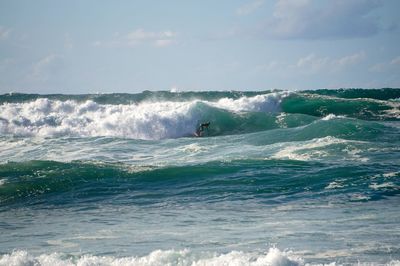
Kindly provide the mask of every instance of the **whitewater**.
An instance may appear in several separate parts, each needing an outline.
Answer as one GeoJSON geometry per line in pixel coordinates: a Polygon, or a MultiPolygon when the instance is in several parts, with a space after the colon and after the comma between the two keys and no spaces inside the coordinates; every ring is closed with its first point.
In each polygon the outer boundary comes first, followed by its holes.
{"type": "Polygon", "coordinates": [[[0,95],[0,265],[326,265],[400,265],[400,88],[293,91],[214,91],[192,92],[145,91],[137,94],[96,94],[74,95],[56,94],[48,95],[12,93],[0,95]],[[203,137],[195,137],[196,128],[203,122],[210,122],[210,127],[203,132],[203,137]]]}
{"type": "Polygon", "coordinates": [[[148,100],[138,103],[113,105],[109,104],[99,104],[91,100],[80,102],[70,100],[64,101],[41,98],[32,101],[21,103],[5,103],[2,107],[2,112],[0,132],[5,135],[50,137],[55,136],[66,136],[87,137],[106,136],[139,139],[156,139],[175,138],[193,135],[194,130],[199,122],[205,117],[204,112],[210,119],[213,113],[218,116],[218,112],[230,111],[239,112],[245,111],[262,112],[277,112],[279,108],[279,103],[284,94],[272,93],[271,94],[259,95],[248,98],[244,97],[234,100],[226,97],[214,102],[195,100],[181,102],[148,100]]]}

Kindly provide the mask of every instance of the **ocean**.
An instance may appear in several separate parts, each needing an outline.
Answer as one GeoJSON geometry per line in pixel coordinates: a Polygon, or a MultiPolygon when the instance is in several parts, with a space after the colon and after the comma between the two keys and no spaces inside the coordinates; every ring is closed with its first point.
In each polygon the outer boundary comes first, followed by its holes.
{"type": "Polygon", "coordinates": [[[291,91],[278,90],[260,91],[143,92],[135,94],[42,95],[13,93],[0,95],[0,265],[324,265],[400,265],[400,89],[354,89],[291,91]],[[202,137],[194,137],[200,123],[211,123],[202,133],[202,137]]]}

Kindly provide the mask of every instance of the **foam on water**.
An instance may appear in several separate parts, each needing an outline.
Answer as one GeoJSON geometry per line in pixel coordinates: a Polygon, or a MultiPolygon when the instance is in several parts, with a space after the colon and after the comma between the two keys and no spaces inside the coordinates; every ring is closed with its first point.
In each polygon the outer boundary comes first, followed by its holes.
{"type": "Polygon", "coordinates": [[[7,265],[20,266],[28,265],[47,266],[69,266],[78,265],[82,266],[87,265],[136,265],[138,266],[179,265],[183,266],[188,265],[196,266],[207,265],[266,265],[274,266],[297,265],[304,265],[302,259],[296,257],[287,252],[283,252],[276,248],[270,248],[268,252],[264,253],[249,253],[238,251],[232,251],[226,254],[206,253],[196,254],[187,249],[181,250],[156,250],[145,256],[141,257],[126,257],[118,258],[110,256],[104,256],[84,255],[79,257],[71,258],[59,253],[45,254],[38,256],[34,256],[25,251],[15,251],[10,254],[7,254],[0,257],[0,266],[7,265]]]}
{"type": "Polygon", "coordinates": [[[33,101],[20,103],[5,103],[0,106],[0,134],[16,136],[31,136],[54,137],[62,136],[83,137],[106,136],[140,139],[154,139],[175,138],[192,135],[205,112],[198,104],[201,103],[207,106],[233,111],[275,112],[279,110],[279,104],[284,94],[272,93],[264,95],[259,95],[252,97],[245,97],[235,100],[224,98],[216,102],[203,101],[197,100],[177,102],[169,101],[148,101],[132,104],[121,104],[117,105],[105,104],[100,104],[90,100],[79,102],[72,100],[63,101],[40,98],[33,101]]]}
{"type": "Polygon", "coordinates": [[[251,97],[243,97],[235,100],[230,98],[223,98],[214,103],[209,103],[216,107],[236,112],[248,111],[255,112],[276,112],[280,111],[280,105],[283,98],[287,97],[291,93],[287,92],[276,93],[273,93],[258,95],[251,97]]]}
{"type": "Polygon", "coordinates": [[[345,116],[340,116],[339,114],[339,116],[332,114],[330,114],[326,116],[321,119],[321,120],[328,121],[333,119],[337,119],[346,118],[345,116]]]}
{"type": "Polygon", "coordinates": [[[0,129],[2,134],[9,134],[19,136],[42,136],[46,137],[59,136],[75,136],[79,137],[108,136],[123,137],[143,139],[155,139],[181,136],[183,134],[188,134],[193,131],[196,121],[195,115],[190,112],[191,108],[196,102],[185,102],[181,103],[167,102],[133,104],[131,105],[101,105],[90,100],[83,103],[72,101],[63,102],[58,100],[38,99],[32,102],[12,104],[4,104],[1,108],[1,114],[2,116],[0,129]]]}
{"type": "Polygon", "coordinates": [[[329,185],[324,188],[327,189],[331,189],[342,188],[345,186],[339,182],[335,181],[334,181],[330,183],[329,184],[329,185]]]}
{"type": "Polygon", "coordinates": [[[349,141],[329,136],[326,137],[313,139],[309,141],[303,142],[293,142],[293,144],[288,143],[288,144],[282,147],[279,151],[274,154],[271,158],[278,159],[283,159],[298,160],[307,161],[313,158],[324,157],[328,155],[326,151],[318,150],[321,148],[328,146],[337,144],[341,144],[349,142],[349,141]]]}
{"type": "Polygon", "coordinates": [[[396,190],[400,189],[400,187],[396,185],[392,182],[386,182],[381,184],[375,183],[371,184],[369,187],[375,190],[384,189],[396,189],[396,190]]]}
{"type": "MultiPolygon", "coordinates": [[[[81,266],[100,265],[105,266],[109,265],[116,266],[123,266],[127,265],[134,266],[160,266],[169,265],[192,266],[206,266],[210,265],[215,266],[223,265],[246,266],[285,266],[308,265],[343,265],[340,263],[332,262],[327,264],[315,263],[305,263],[302,258],[290,252],[283,252],[276,248],[271,248],[265,253],[250,253],[238,251],[232,251],[225,254],[221,254],[206,252],[196,254],[188,249],[178,250],[156,250],[147,255],[140,257],[135,256],[129,257],[97,256],[88,254],[82,256],[72,257],[61,253],[43,254],[38,256],[34,256],[26,251],[22,250],[16,250],[11,253],[0,256],[0,266],[29,266],[33,265],[38,266],[81,266]]],[[[384,264],[378,263],[381,265],[400,266],[400,261],[396,260],[391,260],[384,264]]],[[[377,263],[365,262],[360,262],[356,263],[346,263],[346,265],[374,265],[377,263]]],[[[342,255],[336,253],[334,254],[326,254],[325,256],[329,258],[342,255]]]]}
{"type": "Polygon", "coordinates": [[[383,174],[383,177],[387,178],[396,177],[394,176],[400,175],[400,172],[390,172],[383,174]]]}

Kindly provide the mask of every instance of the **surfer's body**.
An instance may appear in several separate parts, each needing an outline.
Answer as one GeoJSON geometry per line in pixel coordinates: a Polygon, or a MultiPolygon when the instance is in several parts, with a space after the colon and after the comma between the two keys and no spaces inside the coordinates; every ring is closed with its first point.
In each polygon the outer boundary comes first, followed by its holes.
{"type": "Polygon", "coordinates": [[[201,123],[197,129],[195,133],[196,136],[198,137],[202,137],[203,133],[206,129],[208,130],[210,123],[211,122],[207,122],[205,123],[201,123]]]}

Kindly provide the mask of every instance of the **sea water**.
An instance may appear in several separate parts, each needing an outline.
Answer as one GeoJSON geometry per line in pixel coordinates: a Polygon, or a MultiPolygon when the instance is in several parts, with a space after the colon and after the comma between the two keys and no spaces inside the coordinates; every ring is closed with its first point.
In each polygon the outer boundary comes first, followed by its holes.
{"type": "Polygon", "coordinates": [[[346,89],[348,90],[223,92],[146,92],[134,94],[47,95],[15,94],[0,95],[0,265],[267,265],[366,264],[400,265],[400,89],[346,89]],[[210,121],[210,127],[205,129],[201,138],[193,137],[198,125],[210,121]]]}

